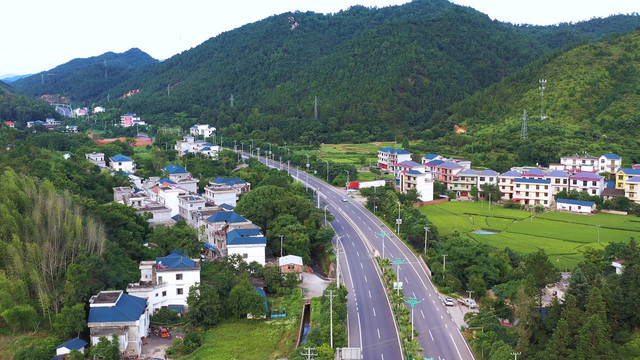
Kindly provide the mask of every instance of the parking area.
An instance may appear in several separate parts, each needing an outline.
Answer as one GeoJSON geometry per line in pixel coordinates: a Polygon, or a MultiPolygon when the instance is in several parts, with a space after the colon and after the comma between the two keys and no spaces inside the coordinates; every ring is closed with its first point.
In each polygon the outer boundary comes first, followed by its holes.
{"type": "Polygon", "coordinates": [[[143,342],[142,350],[140,358],[143,359],[166,359],[165,354],[166,349],[173,344],[173,339],[163,338],[155,336],[147,337],[143,342]]]}
{"type": "MultiPolygon", "coordinates": [[[[460,303],[454,298],[454,306],[446,306],[447,310],[452,317],[459,330],[463,326],[468,329],[468,326],[464,320],[464,315],[468,312],[478,312],[478,308],[471,309],[468,307],[460,303]]],[[[445,296],[441,294],[441,301],[444,301],[445,296]]]]}

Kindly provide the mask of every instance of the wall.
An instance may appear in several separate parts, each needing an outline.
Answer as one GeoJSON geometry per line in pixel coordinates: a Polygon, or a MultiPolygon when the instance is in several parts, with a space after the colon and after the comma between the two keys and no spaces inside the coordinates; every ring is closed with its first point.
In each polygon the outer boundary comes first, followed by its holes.
{"type": "Polygon", "coordinates": [[[255,261],[265,266],[265,245],[227,245],[227,255],[239,254],[241,256],[246,253],[248,255],[247,258],[242,257],[248,263],[252,263],[250,262],[255,261]]]}

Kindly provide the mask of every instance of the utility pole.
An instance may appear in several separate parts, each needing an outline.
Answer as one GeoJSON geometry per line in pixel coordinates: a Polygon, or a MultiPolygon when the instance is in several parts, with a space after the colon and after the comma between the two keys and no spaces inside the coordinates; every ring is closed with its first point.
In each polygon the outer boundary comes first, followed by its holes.
{"type": "Polygon", "coordinates": [[[336,246],[335,250],[337,259],[336,270],[336,279],[337,287],[339,290],[340,286],[340,236],[337,236],[336,246]]]}
{"type": "Polygon", "coordinates": [[[445,277],[446,263],[446,258],[448,255],[446,254],[441,255],[443,256],[443,281],[445,277]]]}
{"type": "Polygon", "coordinates": [[[547,80],[545,79],[540,79],[539,81],[540,87],[539,87],[541,94],[541,120],[544,120],[544,97],[545,85],[547,82],[547,80]]]}
{"type": "Polygon", "coordinates": [[[283,239],[284,235],[280,235],[281,250],[280,254],[281,252],[281,258],[283,255],[283,239]]]}
{"type": "Polygon", "coordinates": [[[514,352],[510,354],[514,356],[514,360],[517,360],[517,356],[521,354],[521,352],[514,352]]]}
{"type": "Polygon", "coordinates": [[[402,222],[401,215],[401,203],[397,201],[398,207],[398,218],[396,219],[397,227],[397,233],[399,236],[400,230],[400,226],[402,222]]]}
{"type": "Polygon", "coordinates": [[[347,177],[346,190],[345,190],[348,196],[348,192],[349,182],[350,182],[349,179],[349,175],[350,175],[348,170],[343,170],[347,173],[347,177]]]}
{"type": "Polygon", "coordinates": [[[385,237],[386,237],[390,234],[388,234],[383,230],[379,233],[376,234],[382,237],[382,247],[383,251],[382,254],[382,258],[385,258],[385,237]]]}
{"type": "Polygon", "coordinates": [[[314,119],[317,120],[318,120],[318,107],[317,109],[318,104],[318,100],[317,96],[315,96],[314,103],[315,103],[314,110],[314,119]]]}
{"type": "Polygon", "coordinates": [[[333,321],[332,306],[333,298],[338,296],[334,294],[335,290],[327,290],[328,295],[330,300],[330,346],[333,350],[333,321]]]}
{"type": "Polygon", "coordinates": [[[329,180],[329,162],[325,160],[325,161],[327,165],[327,170],[326,175],[327,183],[329,180]]]}
{"type": "Polygon", "coordinates": [[[521,136],[521,140],[526,140],[527,138],[527,117],[526,110],[524,110],[522,120],[521,136]]]}
{"type": "Polygon", "coordinates": [[[317,199],[317,208],[319,209],[321,208],[320,201],[320,188],[318,188],[316,189],[317,199]]]}
{"type": "Polygon", "coordinates": [[[471,294],[475,291],[469,290],[465,291],[468,292],[469,295],[468,298],[471,299],[471,294]]]}
{"type": "Polygon", "coordinates": [[[425,239],[424,252],[426,255],[427,247],[427,240],[428,232],[430,228],[428,227],[424,227],[425,233],[425,239]]]}
{"type": "Polygon", "coordinates": [[[170,84],[168,84],[167,87],[167,94],[169,98],[170,96],[170,84]]]}
{"type": "Polygon", "coordinates": [[[230,103],[230,107],[233,108],[234,106],[234,102],[235,100],[233,95],[232,93],[229,99],[230,103]]]}
{"type": "Polygon", "coordinates": [[[312,356],[314,357],[318,355],[317,353],[311,353],[312,350],[315,350],[315,348],[309,348],[305,347],[304,350],[308,352],[306,353],[300,353],[304,356],[306,356],[307,360],[312,360],[312,356]]]}

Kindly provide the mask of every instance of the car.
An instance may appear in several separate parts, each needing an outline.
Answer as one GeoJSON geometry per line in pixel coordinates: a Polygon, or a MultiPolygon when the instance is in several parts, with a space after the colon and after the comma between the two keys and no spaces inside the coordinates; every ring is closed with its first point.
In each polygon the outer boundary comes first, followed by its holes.
{"type": "Polygon", "coordinates": [[[445,306],[455,306],[455,302],[452,298],[448,297],[447,297],[443,299],[443,302],[445,306]]]}
{"type": "Polygon", "coordinates": [[[348,197],[347,199],[346,197],[342,199],[342,202],[347,202],[348,201],[348,197]]]}
{"type": "Polygon", "coordinates": [[[477,308],[477,304],[475,300],[470,298],[466,298],[465,301],[465,305],[466,305],[470,308],[477,308]]]}

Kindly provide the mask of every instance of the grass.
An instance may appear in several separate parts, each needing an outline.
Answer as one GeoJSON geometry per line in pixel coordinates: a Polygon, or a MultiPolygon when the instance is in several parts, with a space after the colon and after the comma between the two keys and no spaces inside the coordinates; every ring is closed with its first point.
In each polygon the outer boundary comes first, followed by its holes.
{"type": "Polygon", "coordinates": [[[378,158],[378,150],[384,147],[400,147],[401,144],[390,142],[375,142],[377,143],[353,144],[323,144],[319,150],[310,152],[304,151],[297,153],[300,154],[315,154],[320,161],[329,161],[344,164],[352,164],[356,166],[376,166],[378,158]],[[364,163],[361,162],[363,156],[364,158],[364,163]]]}
{"type": "Polygon", "coordinates": [[[188,356],[182,357],[182,359],[241,360],[257,360],[276,359],[285,357],[294,353],[299,321],[297,317],[266,320],[242,320],[221,324],[206,332],[203,341],[203,345],[194,352],[188,356]]]}
{"type": "Polygon", "coordinates": [[[516,251],[527,253],[533,252],[540,248],[544,249],[551,261],[561,269],[573,269],[583,258],[582,252],[588,248],[604,248],[609,242],[627,242],[632,237],[640,237],[640,218],[610,214],[585,215],[551,212],[540,214],[532,214],[523,210],[508,209],[498,206],[492,206],[490,212],[486,203],[460,202],[449,202],[420,207],[420,211],[437,226],[441,235],[450,235],[457,231],[468,236],[476,241],[500,248],[508,247],[516,251]],[[498,231],[498,234],[483,235],[472,232],[480,229],[498,231]],[[596,225],[600,225],[598,242],[598,229],[596,225]]]}
{"type": "Polygon", "coordinates": [[[14,336],[10,335],[0,335],[0,359],[13,359],[14,354],[19,350],[25,348],[34,344],[46,338],[51,335],[40,331],[40,333],[18,334],[14,336]]]}

